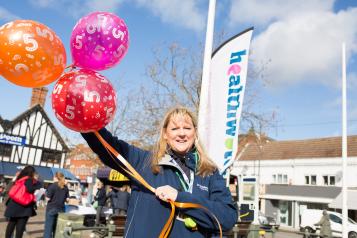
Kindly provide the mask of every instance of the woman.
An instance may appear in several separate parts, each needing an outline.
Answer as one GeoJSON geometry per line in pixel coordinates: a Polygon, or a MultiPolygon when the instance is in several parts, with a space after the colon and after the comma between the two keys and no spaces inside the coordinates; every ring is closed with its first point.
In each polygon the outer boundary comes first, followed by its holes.
{"type": "Polygon", "coordinates": [[[106,202],[107,196],[106,197],[106,192],[104,184],[100,181],[98,183],[98,189],[96,194],[94,200],[97,201],[96,214],[96,219],[95,224],[98,225],[100,224],[100,219],[101,213],[106,202]]]}
{"type": "Polygon", "coordinates": [[[54,178],[55,182],[48,187],[46,192],[46,196],[48,200],[46,210],[46,216],[44,234],[44,238],[51,238],[55,236],[55,231],[57,223],[58,217],[58,212],[65,212],[65,202],[68,202],[69,194],[69,190],[66,184],[65,178],[64,174],[60,172],[56,172],[54,178]]]}
{"type": "MultiPolygon", "coordinates": [[[[137,171],[150,185],[156,188],[155,195],[149,191],[134,179],[132,179],[132,187],[124,236],[129,238],[142,237],[154,238],[158,237],[171,212],[171,208],[167,200],[188,203],[200,204],[208,209],[218,218],[223,230],[230,230],[237,220],[237,209],[232,200],[230,192],[225,185],[225,181],[218,171],[217,167],[207,156],[198,141],[196,120],[192,113],[184,108],[175,108],[168,112],[163,121],[159,138],[156,147],[152,153],[142,150],[114,137],[105,129],[99,131],[102,137],[118,151],[137,171]]],[[[178,209],[169,237],[209,237],[218,232],[218,227],[214,219],[201,209],[178,209]]],[[[83,136],[87,141],[92,150],[98,154],[103,163],[119,171],[122,171],[93,133],[84,133],[83,136]]]]}
{"type": "MultiPolygon", "coordinates": [[[[27,205],[22,205],[16,202],[9,198],[6,204],[7,205],[4,216],[8,218],[8,222],[5,234],[5,238],[13,238],[13,233],[16,226],[16,238],[22,238],[27,223],[29,218],[36,215],[35,208],[36,202],[35,200],[27,205]]],[[[24,184],[28,193],[34,194],[35,190],[40,189],[42,185],[37,179],[37,175],[34,166],[26,166],[18,175],[15,182],[25,180],[24,184]]]]}

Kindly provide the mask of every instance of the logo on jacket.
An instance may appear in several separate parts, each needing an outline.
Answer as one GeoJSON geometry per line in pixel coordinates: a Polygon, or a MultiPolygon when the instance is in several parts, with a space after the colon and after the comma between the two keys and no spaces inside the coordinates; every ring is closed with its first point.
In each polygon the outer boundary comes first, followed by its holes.
{"type": "Polygon", "coordinates": [[[197,184],[197,187],[204,191],[207,191],[208,193],[208,187],[200,184],[197,184]]]}

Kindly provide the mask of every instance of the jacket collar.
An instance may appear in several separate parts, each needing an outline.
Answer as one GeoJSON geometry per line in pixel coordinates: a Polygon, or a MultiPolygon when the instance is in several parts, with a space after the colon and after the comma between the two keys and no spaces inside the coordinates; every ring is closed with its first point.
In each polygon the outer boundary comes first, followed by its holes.
{"type": "MultiPolygon", "coordinates": [[[[185,159],[184,161],[186,166],[190,169],[194,171],[196,170],[196,157],[195,153],[197,153],[196,150],[194,150],[189,152],[185,155],[185,159]]],[[[177,168],[178,164],[174,162],[174,159],[172,153],[168,154],[164,154],[166,155],[159,161],[158,165],[162,165],[173,166],[177,168]]],[[[198,156],[197,157],[198,159],[198,156]]]]}

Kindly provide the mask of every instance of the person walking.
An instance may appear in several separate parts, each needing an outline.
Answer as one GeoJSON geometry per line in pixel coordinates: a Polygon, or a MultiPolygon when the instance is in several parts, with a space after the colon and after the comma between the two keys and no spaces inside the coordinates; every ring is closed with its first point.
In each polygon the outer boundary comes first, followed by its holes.
{"type": "MultiPolygon", "coordinates": [[[[131,238],[143,237],[152,238],[158,237],[170,216],[171,207],[168,201],[198,204],[205,207],[216,216],[224,231],[232,228],[236,222],[238,217],[237,208],[226,185],[226,181],[220,174],[216,165],[207,155],[199,142],[197,130],[197,121],[192,113],[187,108],[177,107],[169,111],[164,118],[161,127],[159,138],[153,151],[143,150],[113,136],[109,131],[104,128],[98,131],[102,138],[114,148],[123,158],[127,160],[146,181],[155,188],[155,194],[151,192],[135,179],[131,177],[131,192],[124,237],[131,238]]],[[[219,228],[214,219],[201,209],[190,208],[186,209],[178,208],[170,232],[170,238],[179,238],[183,237],[198,238],[211,237],[218,233],[219,228]]],[[[127,175],[115,161],[116,159],[102,144],[95,134],[91,132],[81,134],[92,150],[97,154],[104,164],[118,171],[127,175]]]]}
{"type": "Polygon", "coordinates": [[[48,187],[46,193],[47,200],[48,200],[46,209],[44,233],[44,238],[53,238],[55,235],[56,228],[58,217],[58,212],[65,212],[65,202],[68,202],[69,194],[69,190],[66,184],[65,178],[64,174],[60,172],[56,172],[54,178],[55,182],[48,187]]]}
{"type": "Polygon", "coordinates": [[[8,222],[5,233],[5,238],[12,238],[16,227],[16,231],[15,238],[22,238],[27,223],[30,216],[31,217],[37,215],[35,210],[36,202],[34,192],[42,187],[42,183],[37,180],[37,175],[34,166],[26,166],[18,175],[13,185],[9,191],[9,197],[6,203],[6,209],[4,215],[8,220],[8,222]]]}
{"type": "Polygon", "coordinates": [[[317,226],[321,226],[320,229],[320,237],[325,238],[332,238],[331,224],[330,221],[329,216],[326,210],[323,210],[322,215],[322,216],[319,222],[314,225],[317,226]]]}
{"type": "Polygon", "coordinates": [[[100,220],[102,210],[105,205],[107,197],[106,194],[106,192],[104,184],[100,181],[98,183],[98,189],[96,195],[94,199],[97,204],[96,211],[96,218],[95,225],[99,225],[101,223],[100,220]]]}

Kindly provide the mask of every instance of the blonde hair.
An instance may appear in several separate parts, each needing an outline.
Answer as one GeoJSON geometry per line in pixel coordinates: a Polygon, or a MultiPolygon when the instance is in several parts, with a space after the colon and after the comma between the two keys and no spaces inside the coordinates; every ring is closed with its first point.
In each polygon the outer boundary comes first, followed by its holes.
{"type": "Polygon", "coordinates": [[[165,116],[162,123],[159,138],[154,148],[153,153],[153,157],[151,161],[151,166],[153,173],[157,174],[161,170],[158,164],[165,155],[167,151],[168,144],[164,136],[168,125],[171,120],[175,118],[180,117],[191,120],[195,130],[196,138],[194,142],[194,145],[197,151],[199,158],[196,171],[198,175],[205,177],[213,173],[217,168],[214,162],[210,159],[208,157],[198,139],[197,130],[197,122],[196,118],[193,113],[186,108],[182,107],[175,107],[169,111],[165,116]]]}
{"type": "Polygon", "coordinates": [[[62,189],[64,188],[66,181],[65,183],[65,178],[64,174],[60,172],[56,172],[55,175],[56,179],[57,177],[58,182],[58,186],[62,189]]]}

